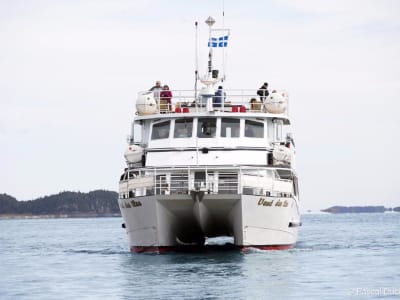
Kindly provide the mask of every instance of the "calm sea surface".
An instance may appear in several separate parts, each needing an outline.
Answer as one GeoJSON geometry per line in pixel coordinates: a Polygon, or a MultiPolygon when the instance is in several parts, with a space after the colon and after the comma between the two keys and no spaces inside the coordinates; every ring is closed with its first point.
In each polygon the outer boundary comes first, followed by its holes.
{"type": "Polygon", "coordinates": [[[340,215],[310,214],[303,216],[300,238],[296,249],[285,251],[252,251],[246,254],[236,251],[212,251],[207,253],[154,255],[129,253],[127,238],[121,226],[122,218],[0,220],[0,299],[195,299],[359,299],[400,299],[400,213],[380,214],[344,214],[340,215]]]}

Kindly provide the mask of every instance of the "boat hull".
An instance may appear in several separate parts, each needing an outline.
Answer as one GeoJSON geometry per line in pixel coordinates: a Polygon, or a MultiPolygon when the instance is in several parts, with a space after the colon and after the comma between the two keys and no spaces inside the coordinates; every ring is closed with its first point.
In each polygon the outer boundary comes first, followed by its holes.
{"type": "Polygon", "coordinates": [[[257,248],[265,250],[281,250],[293,248],[297,240],[298,230],[300,223],[300,216],[297,199],[290,197],[269,197],[249,195],[219,194],[209,194],[202,192],[192,192],[191,194],[146,196],[128,199],[118,199],[124,221],[131,251],[139,253],[146,252],[163,253],[173,251],[196,251],[202,248],[206,238],[222,236],[233,236],[234,243],[231,248],[239,248],[245,251],[251,248],[257,248]]]}

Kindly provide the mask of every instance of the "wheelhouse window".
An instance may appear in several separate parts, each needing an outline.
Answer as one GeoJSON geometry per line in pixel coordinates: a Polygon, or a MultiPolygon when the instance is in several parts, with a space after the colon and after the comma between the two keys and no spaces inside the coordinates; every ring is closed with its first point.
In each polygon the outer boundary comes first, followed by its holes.
{"type": "Polygon", "coordinates": [[[154,124],[153,125],[152,133],[151,138],[153,140],[161,139],[165,139],[169,137],[170,125],[170,121],[163,121],[165,122],[161,122],[154,124]]]}
{"type": "Polygon", "coordinates": [[[262,138],[264,137],[264,123],[262,122],[247,120],[245,120],[245,137],[262,138]]]}
{"type": "Polygon", "coordinates": [[[222,118],[221,121],[221,137],[233,137],[231,138],[239,137],[240,135],[240,119],[228,118],[222,118]]]}
{"type": "Polygon", "coordinates": [[[174,134],[174,138],[188,138],[192,137],[193,121],[193,119],[176,119],[175,122],[174,134]]]}
{"type": "Polygon", "coordinates": [[[212,138],[216,136],[216,118],[199,118],[198,121],[197,136],[200,138],[212,138]]]}

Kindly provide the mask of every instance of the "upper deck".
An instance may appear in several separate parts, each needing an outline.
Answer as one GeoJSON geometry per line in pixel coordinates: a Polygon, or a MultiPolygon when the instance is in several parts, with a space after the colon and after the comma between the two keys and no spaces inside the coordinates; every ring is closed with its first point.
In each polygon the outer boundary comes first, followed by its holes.
{"type": "Polygon", "coordinates": [[[171,90],[172,97],[160,97],[159,92],[146,91],[138,93],[138,98],[136,104],[136,120],[145,120],[157,118],[170,118],[194,116],[217,116],[234,115],[238,117],[244,116],[258,118],[272,118],[281,119],[285,125],[290,124],[288,109],[289,102],[288,95],[285,91],[272,91],[269,96],[261,100],[254,90],[224,90],[224,96],[216,96],[214,91],[176,90],[171,90]]]}
{"type": "Polygon", "coordinates": [[[286,92],[272,92],[262,103],[260,98],[254,91],[244,90],[226,90],[224,95],[218,98],[212,91],[208,93],[191,90],[178,91],[172,90],[172,97],[165,99],[152,91],[140,92],[136,105],[137,111],[128,140],[130,145],[139,145],[140,149],[130,147],[126,154],[136,156],[131,161],[150,167],[187,166],[211,165],[215,166],[232,165],[270,165],[272,160],[270,156],[274,152],[281,152],[282,163],[287,165],[294,154],[294,149],[289,149],[292,137],[288,129],[290,122],[287,111],[288,99],[286,92]],[[140,155],[132,154],[137,151],[140,155]]]}

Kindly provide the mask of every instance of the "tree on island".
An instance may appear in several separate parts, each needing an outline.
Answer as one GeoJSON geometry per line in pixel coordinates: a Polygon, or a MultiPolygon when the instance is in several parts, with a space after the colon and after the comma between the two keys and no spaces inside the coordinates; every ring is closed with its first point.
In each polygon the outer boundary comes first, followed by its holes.
{"type": "Polygon", "coordinates": [[[119,214],[120,212],[118,205],[118,193],[112,191],[100,190],[96,190],[88,193],[74,192],[62,192],[58,194],[42,197],[34,200],[24,201],[19,201],[15,198],[6,194],[0,194],[0,214],[8,214],[41,215],[68,215],[91,214],[103,215],[108,214],[119,214]]]}

